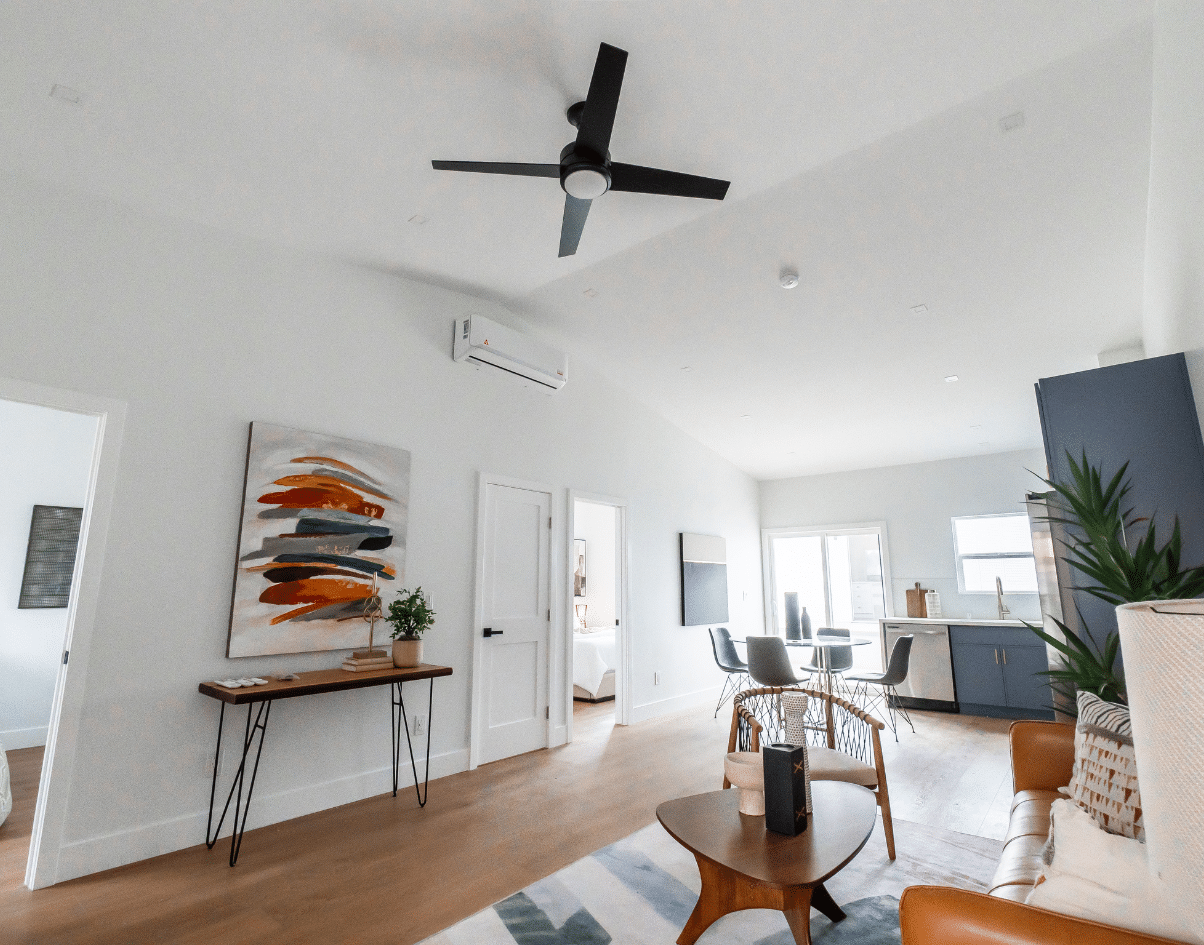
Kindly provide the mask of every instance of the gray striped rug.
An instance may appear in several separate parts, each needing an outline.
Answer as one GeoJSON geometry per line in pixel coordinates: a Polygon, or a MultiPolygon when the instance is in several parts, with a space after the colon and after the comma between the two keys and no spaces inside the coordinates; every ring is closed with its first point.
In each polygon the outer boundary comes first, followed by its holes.
{"type": "MultiPolygon", "coordinates": [[[[426,945],[671,945],[676,941],[697,900],[700,883],[694,858],[655,823],[575,863],[426,940],[426,945]]],[[[909,884],[931,883],[985,890],[1001,850],[1000,842],[895,820],[897,860],[887,860],[880,824],[859,856],[825,885],[849,917],[836,925],[813,911],[812,938],[823,945],[899,945],[898,897],[909,884]]],[[[782,914],[766,910],[750,910],[723,917],[703,934],[698,945],[793,945],[793,938],[782,914]]]]}

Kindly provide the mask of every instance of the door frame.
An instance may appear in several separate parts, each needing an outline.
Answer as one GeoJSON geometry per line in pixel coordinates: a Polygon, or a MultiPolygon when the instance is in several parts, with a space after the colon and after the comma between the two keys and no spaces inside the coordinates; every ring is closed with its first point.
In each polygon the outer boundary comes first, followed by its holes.
{"type": "MultiPolygon", "coordinates": [[[[552,579],[562,565],[559,544],[551,539],[556,533],[556,523],[559,516],[554,488],[546,484],[504,476],[478,472],[477,517],[472,631],[473,647],[468,770],[473,770],[480,765],[482,731],[484,726],[483,671],[483,638],[484,616],[486,493],[489,485],[519,489],[548,495],[551,524],[549,528],[548,595],[550,613],[547,654],[548,706],[557,704],[555,693],[556,643],[561,609],[555,597],[559,583],[552,579]]],[[[552,747],[551,733],[554,720],[547,718],[544,727],[544,747],[552,747]]]]}
{"type": "MultiPolygon", "coordinates": [[[[887,537],[887,523],[883,521],[817,526],[796,526],[765,528],[761,529],[762,543],[762,574],[765,599],[764,618],[767,635],[776,635],[776,590],[772,566],[772,539],[782,537],[801,537],[822,536],[836,532],[846,534],[878,534],[880,542],[885,620],[894,618],[893,584],[891,578],[887,537]]],[[[823,550],[825,565],[825,596],[830,593],[827,583],[826,545],[823,550]]]]}
{"type": "MultiPolygon", "coordinates": [[[[566,540],[565,549],[571,548],[575,537],[575,503],[579,501],[614,507],[616,522],[616,574],[619,632],[616,638],[616,670],[615,725],[629,725],[632,712],[632,656],[629,597],[630,555],[629,534],[629,504],[624,498],[569,489],[567,493],[566,540]]],[[[572,636],[574,624],[573,571],[570,556],[566,554],[564,574],[565,606],[563,616],[565,622],[561,640],[564,651],[562,662],[565,682],[564,703],[565,723],[564,742],[571,742],[573,713],[573,665],[572,636]]]]}
{"type": "Polygon", "coordinates": [[[127,406],[124,401],[0,377],[0,399],[97,417],[97,430],[69,601],[63,650],[70,655],[68,663],[59,663],[38,790],[25,875],[25,886],[35,890],[57,883],[59,859],[65,829],[67,804],[83,715],[89,659],[96,624],[105,549],[111,519],[127,406]]]}

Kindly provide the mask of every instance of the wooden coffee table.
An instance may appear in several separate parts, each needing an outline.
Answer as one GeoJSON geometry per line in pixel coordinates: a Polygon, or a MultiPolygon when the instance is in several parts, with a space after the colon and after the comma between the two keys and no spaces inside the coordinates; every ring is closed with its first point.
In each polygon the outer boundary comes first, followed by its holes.
{"type": "Polygon", "coordinates": [[[739,910],[761,908],[783,911],[798,945],[810,944],[810,909],[814,907],[835,923],[846,916],[825,889],[822,883],[848,864],[866,844],[875,824],[877,812],[873,793],[864,787],[840,782],[812,782],[813,814],[807,830],[793,838],[766,830],[763,816],[744,815],[738,812],[738,790],[727,790],[686,797],[664,803],[657,808],[657,818],[670,835],[695,855],[702,882],[700,899],[678,939],[678,945],[691,945],[720,917],[739,910]]]}

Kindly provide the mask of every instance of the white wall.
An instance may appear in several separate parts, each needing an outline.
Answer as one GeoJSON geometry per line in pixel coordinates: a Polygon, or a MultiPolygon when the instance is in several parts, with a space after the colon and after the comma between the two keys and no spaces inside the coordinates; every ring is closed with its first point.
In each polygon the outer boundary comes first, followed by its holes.
{"type": "MultiPolygon", "coordinates": [[[[554,489],[556,519],[563,521],[569,487],[629,500],[635,716],[639,718],[685,706],[716,691],[720,681],[705,633],[679,627],[677,534],[685,530],[728,537],[735,629],[754,630],[761,624],[757,484],[575,360],[567,388],[553,396],[529,389],[502,373],[451,361],[452,318],[474,310],[507,317],[488,303],[376,270],[309,257],[135,212],[7,174],[0,183],[0,316],[5,326],[0,375],[126,401],[128,407],[81,725],[58,877],[66,878],[201,842],[218,706],[195,689],[202,679],[337,666],[341,653],[233,660],[224,659],[248,422],[255,419],[406,448],[413,456],[406,585],[422,584],[439,604],[437,625],[426,637],[427,659],[456,669],[435,687],[432,752],[436,777],[464,768],[467,758],[477,475],[481,471],[544,482],[554,489]]],[[[388,695],[380,689],[280,702],[273,710],[249,824],[260,825],[385,791],[388,780],[388,695]]],[[[559,641],[566,635],[563,575],[553,581],[553,626],[559,641]]],[[[552,564],[565,567],[565,530],[557,528],[552,564]]],[[[552,728],[564,731],[563,701],[552,698],[552,728]]],[[[252,837],[242,855],[255,856],[252,837]]]]}
{"type": "Polygon", "coordinates": [[[1143,341],[1148,356],[1157,356],[1204,346],[1204,92],[1204,5],[1197,0],[1158,0],[1154,25],[1150,184],[1147,219],[1143,315],[1143,341]]]}
{"type": "Polygon", "coordinates": [[[0,510],[0,737],[0,743],[8,750],[45,744],[56,678],[65,640],[67,608],[18,609],[33,505],[85,506],[97,427],[96,417],[0,400],[0,510]]]}
{"type": "Polygon", "coordinates": [[[587,604],[586,626],[591,627],[614,627],[616,615],[616,511],[614,507],[581,501],[576,501],[574,518],[575,538],[586,540],[586,595],[575,602],[587,604]]]}
{"type": "MultiPolygon", "coordinates": [[[[1025,511],[1024,493],[1041,490],[1041,482],[1026,470],[1045,474],[1044,453],[1036,450],[945,460],[941,461],[764,482],[760,483],[762,524],[763,528],[852,524],[885,521],[895,616],[906,616],[905,590],[919,580],[925,588],[939,591],[944,616],[992,618],[997,616],[995,595],[959,594],[950,520],[955,516],[1025,511]]],[[[1004,599],[1015,618],[1039,618],[1038,595],[1007,594],[1004,599]]]]}

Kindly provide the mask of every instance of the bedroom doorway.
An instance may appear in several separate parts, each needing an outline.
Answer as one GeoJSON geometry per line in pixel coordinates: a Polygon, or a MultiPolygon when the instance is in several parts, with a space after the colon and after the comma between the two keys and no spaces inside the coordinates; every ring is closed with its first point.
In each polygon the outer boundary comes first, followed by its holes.
{"type": "Polygon", "coordinates": [[[625,655],[626,651],[625,604],[626,557],[625,552],[625,502],[609,498],[570,494],[571,528],[568,562],[571,643],[568,647],[570,691],[570,738],[609,731],[615,724],[626,724],[625,655]]]}

